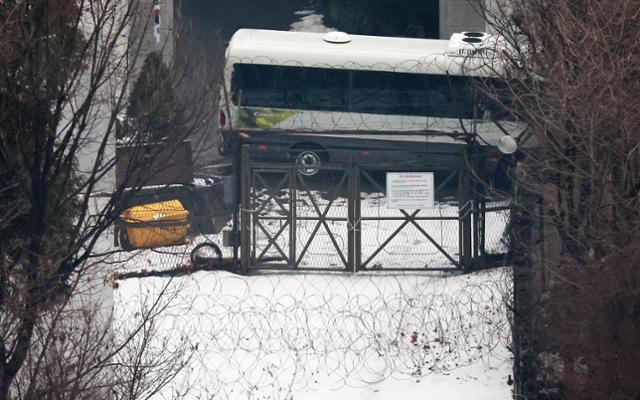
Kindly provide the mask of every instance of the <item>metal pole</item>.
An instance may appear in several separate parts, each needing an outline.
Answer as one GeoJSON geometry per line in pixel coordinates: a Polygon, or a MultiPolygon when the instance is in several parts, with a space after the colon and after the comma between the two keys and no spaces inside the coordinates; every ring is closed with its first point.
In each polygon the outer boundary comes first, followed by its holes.
{"type": "Polygon", "coordinates": [[[461,265],[464,271],[468,272],[471,266],[470,260],[472,253],[472,235],[471,216],[473,209],[469,210],[469,202],[471,201],[470,190],[470,184],[468,166],[468,157],[469,145],[467,145],[462,152],[461,157],[461,166],[460,185],[459,189],[461,202],[464,208],[464,214],[461,221],[462,239],[461,258],[461,265]]]}
{"type": "Polygon", "coordinates": [[[232,229],[233,251],[233,260],[236,267],[239,263],[239,249],[240,245],[239,241],[240,235],[240,219],[241,197],[241,147],[236,145],[236,150],[234,151],[232,163],[233,177],[233,224],[232,229]]]}
{"type": "Polygon", "coordinates": [[[354,208],[355,216],[354,214],[355,224],[354,228],[355,240],[355,259],[354,270],[359,272],[362,268],[361,264],[362,260],[362,239],[361,216],[361,199],[360,195],[361,191],[360,178],[360,170],[358,166],[355,166],[353,170],[354,188],[355,201],[354,208]]]}
{"type": "Polygon", "coordinates": [[[297,242],[297,198],[298,170],[295,165],[288,169],[289,177],[289,216],[288,214],[289,222],[289,261],[288,259],[289,268],[294,269],[298,269],[296,244],[297,242]]]}
{"type": "Polygon", "coordinates": [[[348,232],[348,268],[354,273],[361,270],[362,255],[361,254],[361,224],[360,220],[361,216],[360,191],[360,169],[350,160],[349,166],[347,171],[349,175],[348,206],[349,207],[347,224],[348,232]]]}
{"type": "Polygon", "coordinates": [[[251,236],[250,232],[251,226],[251,204],[250,193],[251,187],[250,176],[251,172],[250,168],[249,147],[248,145],[242,145],[241,148],[241,204],[241,228],[240,232],[241,236],[241,268],[243,273],[247,272],[250,265],[251,236]]]}

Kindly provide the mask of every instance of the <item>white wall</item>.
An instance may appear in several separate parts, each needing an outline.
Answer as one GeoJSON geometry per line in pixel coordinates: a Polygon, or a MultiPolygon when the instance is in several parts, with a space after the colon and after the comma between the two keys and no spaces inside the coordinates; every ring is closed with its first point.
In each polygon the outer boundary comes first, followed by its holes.
{"type": "Polygon", "coordinates": [[[174,0],[160,0],[161,17],[160,40],[157,42],[153,32],[154,26],[154,21],[153,0],[140,0],[138,15],[139,16],[132,21],[131,38],[133,44],[132,50],[138,50],[139,43],[139,54],[130,54],[134,59],[136,67],[135,71],[139,70],[147,54],[153,51],[162,51],[164,64],[171,65],[173,61],[174,49],[174,0]]]}

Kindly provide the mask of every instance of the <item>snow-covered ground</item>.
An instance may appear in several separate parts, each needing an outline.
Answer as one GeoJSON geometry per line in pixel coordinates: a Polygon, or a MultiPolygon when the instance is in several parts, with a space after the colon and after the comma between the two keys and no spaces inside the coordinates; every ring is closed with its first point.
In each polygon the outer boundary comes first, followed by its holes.
{"type": "Polygon", "coordinates": [[[194,351],[186,369],[157,398],[174,398],[175,394],[189,390],[188,399],[212,398],[233,399],[316,399],[330,397],[334,399],[408,397],[443,399],[509,399],[511,393],[506,379],[511,372],[512,362],[506,349],[509,333],[504,300],[509,291],[509,277],[506,268],[468,275],[424,274],[269,274],[254,276],[239,276],[224,272],[203,272],[171,280],[160,278],[131,279],[121,282],[116,292],[116,313],[120,321],[133,325],[140,315],[141,305],[153,301],[161,289],[174,296],[168,308],[158,317],[159,333],[155,339],[168,351],[174,346],[186,346],[194,351]]]}
{"type": "MultiPolygon", "coordinates": [[[[424,272],[424,267],[440,260],[420,232],[406,231],[399,235],[374,261],[391,268],[417,262],[421,272],[401,273],[386,270],[356,274],[334,273],[273,273],[249,276],[241,276],[223,272],[200,272],[184,277],[131,279],[120,282],[115,297],[116,318],[124,326],[134,326],[142,313],[162,292],[167,299],[167,308],[157,317],[158,331],[155,342],[165,352],[181,347],[193,352],[186,367],[168,387],[153,398],[170,400],[187,391],[186,399],[355,399],[421,398],[452,400],[510,399],[511,389],[507,382],[513,363],[506,347],[510,339],[506,302],[511,294],[510,273],[506,268],[465,275],[457,273],[424,272]]],[[[220,236],[196,237],[188,245],[122,254],[117,267],[121,271],[160,270],[188,263],[189,251],[198,243],[207,240],[219,243],[220,236]]],[[[363,221],[363,252],[367,255],[396,230],[398,222],[363,221]]],[[[423,221],[420,225],[444,247],[455,254],[457,244],[457,221],[423,221]]],[[[336,262],[337,257],[325,232],[310,249],[304,260],[315,266],[336,262]]],[[[362,217],[389,214],[380,195],[370,194],[363,199],[362,217]]],[[[497,214],[487,221],[487,235],[498,249],[506,221],[505,215],[497,214]]],[[[299,240],[306,241],[318,221],[298,221],[299,240]]],[[[455,216],[458,210],[450,204],[443,203],[427,212],[438,215],[455,216]]],[[[345,216],[346,201],[337,198],[327,216],[345,216]]],[[[298,215],[312,214],[309,199],[300,194],[298,198],[298,215]]],[[[277,203],[264,209],[263,215],[277,215],[277,203]]],[[[265,246],[266,237],[258,236],[257,247],[265,246]]],[[[322,208],[331,201],[318,196],[322,208]]],[[[280,230],[281,221],[266,229],[280,230]]]]}

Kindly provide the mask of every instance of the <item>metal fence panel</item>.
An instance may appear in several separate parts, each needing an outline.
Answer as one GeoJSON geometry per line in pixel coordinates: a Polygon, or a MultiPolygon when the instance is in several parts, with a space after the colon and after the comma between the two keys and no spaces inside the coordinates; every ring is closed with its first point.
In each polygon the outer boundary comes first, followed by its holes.
{"type": "MultiPolygon", "coordinates": [[[[342,156],[347,162],[324,162],[313,175],[292,163],[268,163],[252,159],[249,147],[245,145],[242,156],[241,221],[242,264],[245,269],[283,269],[355,272],[365,270],[413,271],[434,270],[467,270],[479,260],[508,253],[508,243],[504,234],[509,218],[509,203],[486,203],[470,197],[469,177],[466,173],[463,155],[457,169],[448,164],[445,168],[436,168],[423,160],[369,164],[342,156]],[[434,174],[434,207],[418,209],[399,209],[390,207],[386,181],[388,172],[430,172],[434,174]]],[[[399,155],[394,153],[391,159],[397,160],[399,155]]]]}

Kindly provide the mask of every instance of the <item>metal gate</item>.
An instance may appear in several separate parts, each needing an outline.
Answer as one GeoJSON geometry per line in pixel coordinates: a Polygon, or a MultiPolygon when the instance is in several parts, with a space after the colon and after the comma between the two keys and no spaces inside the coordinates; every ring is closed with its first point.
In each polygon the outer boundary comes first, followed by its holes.
{"type": "Polygon", "coordinates": [[[388,163],[370,163],[355,157],[344,163],[323,163],[318,172],[311,177],[293,163],[261,162],[253,157],[254,151],[249,145],[244,145],[241,157],[241,197],[240,218],[241,262],[243,270],[260,269],[279,269],[321,271],[343,271],[384,270],[388,271],[459,270],[469,269],[480,251],[480,229],[484,232],[486,220],[478,215],[479,209],[470,198],[469,182],[463,166],[464,158],[459,152],[444,163],[440,157],[437,167],[419,159],[388,163]],[[388,171],[433,172],[435,182],[435,203],[433,208],[413,209],[389,209],[386,181],[388,171]]]}

